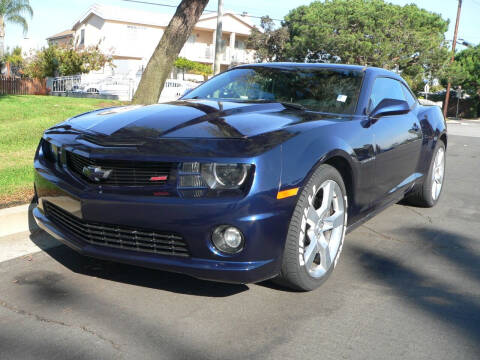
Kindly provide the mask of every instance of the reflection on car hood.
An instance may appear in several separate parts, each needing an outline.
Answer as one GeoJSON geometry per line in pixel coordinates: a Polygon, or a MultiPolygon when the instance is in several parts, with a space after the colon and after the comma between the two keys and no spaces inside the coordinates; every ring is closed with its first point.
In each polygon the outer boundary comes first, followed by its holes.
{"type": "Polygon", "coordinates": [[[319,120],[333,120],[334,117],[288,108],[278,103],[257,103],[223,102],[204,100],[182,100],[174,102],[144,106],[129,106],[98,110],[77,116],[64,123],[63,126],[70,125],[72,129],[84,131],[113,139],[202,138],[247,138],[284,129],[294,124],[306,121],[319,120]]]}

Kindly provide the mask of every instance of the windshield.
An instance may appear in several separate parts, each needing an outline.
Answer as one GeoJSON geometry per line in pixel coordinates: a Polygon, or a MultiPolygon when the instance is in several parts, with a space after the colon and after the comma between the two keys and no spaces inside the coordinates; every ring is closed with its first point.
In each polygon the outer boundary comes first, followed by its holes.
{"type": "Polygon", "coordinates": [[[183,99],[206,99],[224,101],[255,102],[277,102],[292,103],[302,105],[305,109],[314,111],[345,114],[353,114],[355,109],[360,91],[363,75],[362,71],[338,70],[321,68],[315,69],[286,69],[261,67],[241,68],[225,72],[213,78],[195,89],[183,97],[183,99]]]}

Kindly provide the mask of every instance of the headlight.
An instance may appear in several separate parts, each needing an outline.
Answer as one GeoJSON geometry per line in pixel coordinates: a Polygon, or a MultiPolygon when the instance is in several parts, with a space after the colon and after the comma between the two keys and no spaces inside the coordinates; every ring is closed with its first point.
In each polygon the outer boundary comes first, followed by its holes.
{"type": "Polygon", "coordinates": [[[221,188],[224,189],[236,189],[242,186],[246,179],[248,173],[249,165],[245,164],[226,164],[213,163],[209,164],[202,164],[201,169],[201,175],[211,189],[221,188]]]}
{"type": "Polygon", "coordinates": [[[250,172],[251,164],[228,163],[206,163],[191,162],[181,164],[179,178],[178,187],[182,189],[202,189],[229,190],[235,190],[242,189],[246,183],[250,172]]]}
{"type": "Polygon", "coordinates": [[[50,153],[51,153],[53,157],[53,161],[56,163],[60,162],[59,161],[59,148],[55,145],[51,143],[50,144],[50,153]]]}
{"type": "Polygon", "coordinates": [[[60,155],[60,148],[53,144],[47,141],[43,141],[42,148],[43,153],[46,158],[50,161],[55,163],[59,163],[60,155]]]}

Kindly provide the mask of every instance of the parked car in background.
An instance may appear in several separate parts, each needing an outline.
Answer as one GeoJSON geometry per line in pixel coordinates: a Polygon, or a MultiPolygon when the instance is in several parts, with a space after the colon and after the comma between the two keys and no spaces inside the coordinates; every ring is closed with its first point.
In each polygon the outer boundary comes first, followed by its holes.
{"type": "Polygon", "coordinates": [[[447,133],[444,119],[438,106],[421,106],[404,80],[397,74],[383,69],[346,65],[274,63],[239,66],[210,79],[178,100],[164,104],[103,109],[76,116],[44,132],[35,157],[35,188],[38,204],[33,213],[40,226],[62,242],[85,255],[192,275],[199,278],[238,283],[256,282],[273,278],[294,289],[313,290],[327,279],[338,261],[344,242],[345,234],[386,207],[403,199],[422,206],[434,206],[439,200],[443,187],[447,133]]]}
{"type": "Polygon", "coordinates": [[[176,100],[187,93],[191,91],[200,84],[192,81],[188,81],[176,79],[167,79],[165,83],[158,102],[162,103],[176,100]]]}
{"type": "Polygon", "coordinates": [[[87,87],[85,91],[85,93],[90,94],[98,94],[101,92],[95,87],[87,87]]]}
{"type": "Polygon", "coordinates": [[[128,96],[133,89],[133,80],[129,79],[117,79],[112,77],[108,77],[97,81],[83,84],[83,89],[85,93],[92,94],[97,94],[101,95],[114,96],[118,98],[124,98],[128,96]]]}

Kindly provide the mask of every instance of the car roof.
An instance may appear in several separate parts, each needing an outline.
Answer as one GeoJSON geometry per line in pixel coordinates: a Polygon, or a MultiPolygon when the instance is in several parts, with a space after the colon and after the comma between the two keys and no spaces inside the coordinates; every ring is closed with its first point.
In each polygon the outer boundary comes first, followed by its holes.
{"type": "Polygon", "coordinates": [[[292,69],[292,70],[301,68],[308,69],[316,69],[320,68],[342,70],[360,71],[364,71],[370,73],[374,75],[380,75],[392,77],[399,79],[402,79],[399,75],[392,71],[376,67],[365,66],[357,65],[339,64],[323,63],[307,63],[285,62],[272,62],[270,63],[260,63],[240,65],[235,67],[236,68],[266,67],[267,68],[292,69]]]}

